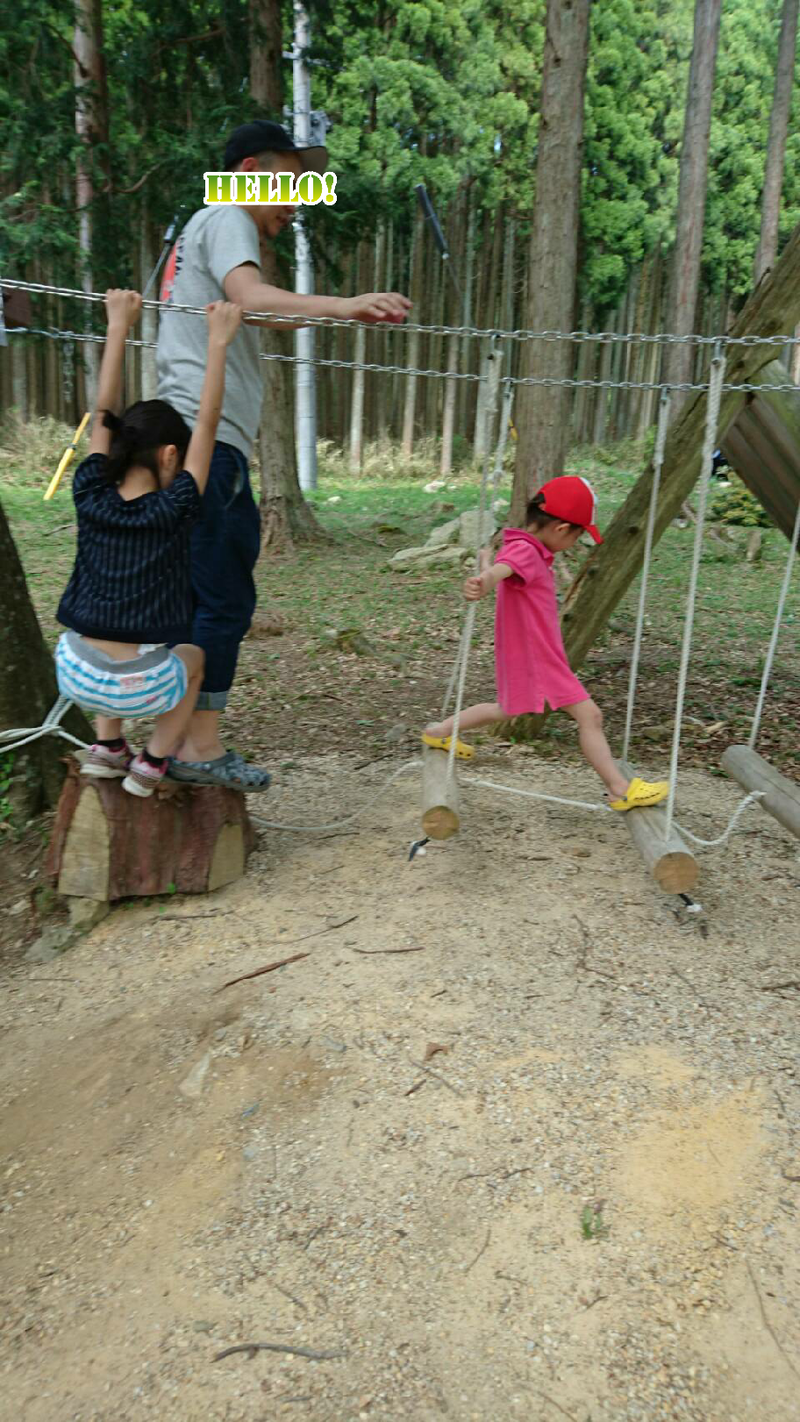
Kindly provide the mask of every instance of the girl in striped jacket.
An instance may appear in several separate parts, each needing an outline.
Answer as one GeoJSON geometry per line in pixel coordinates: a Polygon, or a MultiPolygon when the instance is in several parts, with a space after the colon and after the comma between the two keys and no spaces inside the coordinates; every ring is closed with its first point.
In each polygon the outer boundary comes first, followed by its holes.
{"type": "Polygon", "coordinates": [[[111,290],[106,293],[107,331],[88,457],[77,468],[72,486],[78,527],[75,567],[58,609],[58,619],[66,628],[55,653],[60,693],[96,715],[96,739],[82,767],[82,773],[106,778],[123,777],[123,788],[136,796],[149,797],[167,772],[168,759],[181,742],[202,681],[205,655],[191,640],[190,533],[199,516],[222,405],[227,347],[239,328],[242,308],[223,301],[207,306],[208,350],[204,387],[193,432],[172,407],[162,400],[139,401],[120,415],[124,353],[127,333],[138,319],[143,299],[134,291],[111,290]],[[152,731],[143,750],[134,756],[123,734],[123,719],[153,719],[152,731]]]}

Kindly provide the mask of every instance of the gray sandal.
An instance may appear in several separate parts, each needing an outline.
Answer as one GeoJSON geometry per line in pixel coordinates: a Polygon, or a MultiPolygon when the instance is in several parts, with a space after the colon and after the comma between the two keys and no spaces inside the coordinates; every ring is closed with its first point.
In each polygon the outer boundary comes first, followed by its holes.
{"type": "Polygon", "coordinates": [[[237,751],[230,751],[222,756],[206,762],[182,762],[170,757],[167,774],[170,779],[185,784],[214,786],[233,789],[248,793],[267,791],[271,782],[271,775],[266,771],[247,763],[237,751]]]}

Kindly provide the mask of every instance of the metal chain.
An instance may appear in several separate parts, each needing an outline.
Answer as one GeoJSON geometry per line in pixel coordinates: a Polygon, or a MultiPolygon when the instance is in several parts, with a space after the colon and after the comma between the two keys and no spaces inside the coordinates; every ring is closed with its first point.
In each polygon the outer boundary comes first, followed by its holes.
{"type": "MultiPolygon", "coordinates": [[[[330,368],[458,380],[479,383],[481,376],[476,373],[360,362],[318,357],[310,358],[274,353],[261,353],[260,359],[266,361],[280,361],[297,365],[307,364],[330,368]]],[[[656,391],[705,392],[710,388],[708,383],[680,383],[673,385],[651,382],[583,380],[568,378],[539,378],[506,376],[501,383],[509,387],[530,386],[558,386],[573,389],[610,389],[656,391]]],[[[96,333],[85,333],[66,330],[16,327],[8,330],[7,335],[33,335],[56,340],[103,344],[106,336],[96,333]]],[[[779,384],[723,383],[722,392],[758,393],[769,392],[800,393],[800,387],[792,383],[779,384]]],[[[129,337],[125,344],[133,348],[157,349],[157,343],[129,337]]],[[[421,329],[435,334],[439,328],[423,326],[421,329]]]]}
{"type": "MultiPolygon", "coordinates": [[[[521,342],[531,341],[642,344],[689,344],[697,346],[758,346],[793,347],[800,344],[800,337],[779,335],[771,336],[706,336],[695,334],[650,333],[576,330],[571,332],[521,329],[506,331],[495,328],[480,328],[468,326],[425,325],[405,322],[401,324],[381,323],[381,329],[467,337],[479,339],[490,337],[521,342]]],[[[60,296],[93,303],[101,303],[106,299],[103,293],[87,292],[77,289],[3,278],[2,286],[7,289],[60,296]]],[[[376,323],[330,317],[302,315],[303,325],[374,329],[376,323]]],[[[146,308],[205,316],[205,308],[175,303],[166,304],[146,298],[142,304],[146,308]]],[[[245,312],[245,316],[258,320],[268,319],[271,323],[296,325],[299,315],[261,312],[245,312]]],[[[615,388],[648,389],[661,387],[645,384],[623,384],[615,388]]],[[[690,385],[671,388],[698,388],[690,385]]]]}

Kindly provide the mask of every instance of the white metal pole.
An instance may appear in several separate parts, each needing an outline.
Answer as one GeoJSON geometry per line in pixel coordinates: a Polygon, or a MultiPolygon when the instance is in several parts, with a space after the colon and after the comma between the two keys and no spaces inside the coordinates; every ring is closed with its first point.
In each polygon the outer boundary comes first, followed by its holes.
{"type": "MultiPolygon", "coordinates": [[[[315,338],[314,327],[295,331],[295,353],[299,362],[296,368],[296,437],[299,481],[302,491],[313,490],[317,486],[315,366],[310,363],[314,358],[315,338]]],[[[308,13],[302,0],[295,0],[294,9],[293,87],[294,139],[298,147],[311,146],[311,90],[309,69],[303,56],[310,42],[310,25],[308,13]]],[[[295,291],[301,294],[314,294],[314,277],[310,246],[304,226],[302,207],[295,220],[295,291]]]]}

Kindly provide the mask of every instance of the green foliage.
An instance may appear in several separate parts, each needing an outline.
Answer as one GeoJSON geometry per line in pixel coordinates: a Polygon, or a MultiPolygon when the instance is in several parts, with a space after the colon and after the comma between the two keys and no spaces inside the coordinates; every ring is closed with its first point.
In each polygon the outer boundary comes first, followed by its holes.
{"type": "Polygon", "coordinates": [[[768,528],[773,526],[772,521],[760,503],[740,479],[733,475],[730,487],[719,491],[714,499],[711,511],[711,519],[722,523],[749,528],[768,528]]]}
{"type": "Polygon", "coordinates": [[[13,806],[10,796],[10,790],[13,778],[14,752],[8,752],[0,753],[0,831],[12,828],[13,806]]]}

